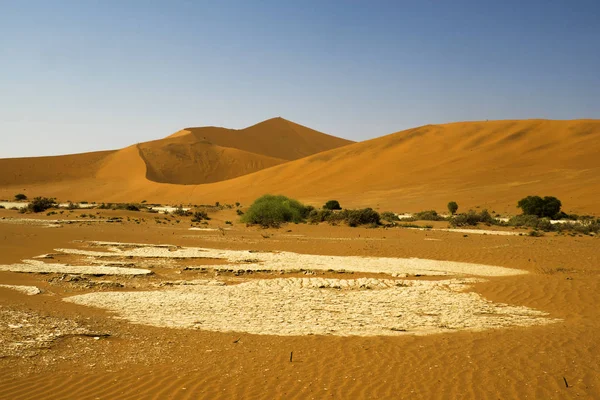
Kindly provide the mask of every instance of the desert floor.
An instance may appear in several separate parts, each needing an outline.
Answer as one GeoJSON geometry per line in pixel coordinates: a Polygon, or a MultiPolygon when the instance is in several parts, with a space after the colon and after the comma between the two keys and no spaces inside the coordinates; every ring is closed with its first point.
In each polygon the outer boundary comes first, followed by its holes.
{"type": "MultiPolygon", "coordinates": [[[[377,272],[313,270],[310,265],[291,266],[287,274],[278,270],[243,273],[213,268],[230,262],[222,259],[179,258],[171,260],[126,256],[113,264],[153,271],[147,275],[80,275],[64,273],[20,273],[0,270],[0,285],[35,286],[42,292],[26,293],[0,286],[0,398],[12,399],[221,398],[353,398],[430,398],[525,399],[600,398],[600,270],[599,237],[547,234],[542,237],[511,235],[488,235],[437,230],[348,228],[344,226],[289,224],[277,230],[243,226],[232,209],[213,213],[208,223],[190,231],[190,218],[137,212],[102,210],[77,210],[59,215],[31,215],[0,209],[0,266],[11,266],[47,253],[54,259],[35,259],[41,262],[79,265],[90,257],[55,250],[108,251],[102,246],[91,247],[90,242],[108,242],[173,245],[162,249],[176,252],[186,247],[263,252],[290,252],[307,255],[412,258],[482,264],[520,270],[527,273],[492,276],[407,274],[408,286],[450,279],[474,279],[464,295],[535,312],[546,322],[471,330],[449,325],[428,331],[397,329],[374,335],[366,328],[361,335],[329,332],[302,335],[282,321],[280,334],[261,334],[215,328],[222,320],[205,329],[191,322],[176,329],[166,315],[150,324],[133,322],[113,311],[62,300],[73,296],[170,290],[197,290],[181,283],[210,282],[210,290],[261,281],[281,282],[286,279],[396,280],[400,277],[377,272]],[[59,218],[77,221],[57,224],[59,218]],[[120,216],[120,223],[106,220],[120,216]]],[[[363,292],[373,296],[386,292],[374,290],[347,291],[360,300],[363,292]]],[[[239,304],[229,309],[232,325],[240,315],[239,304]]],[[[334,295],[346,293],[335,288],[314,288],[334,295]]],[[[246,321],[248,326],[270,320],[270,315],[262,313],[261,321],[246,321]]],[[[280,295],[280,289],[270,289],[273,296],[280,295]]],[[[447,223],[439,222],[434,227],[447,228],[447,223]]],[[[148,315],[157,316],[150,307],[148,315]]]]}

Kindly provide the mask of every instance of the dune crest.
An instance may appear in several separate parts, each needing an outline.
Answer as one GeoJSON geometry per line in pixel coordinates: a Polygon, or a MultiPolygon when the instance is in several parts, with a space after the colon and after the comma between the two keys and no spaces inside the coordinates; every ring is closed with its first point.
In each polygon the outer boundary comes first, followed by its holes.
{"type": "MultiPolygon", "coordinates": [[[[38,195],[50,195],[60,198],[80,197],[96,201],[142,201],[173,203],[249,202],[266,193],[281,193],[317,205],[334,197],[346,207],[371,207],[411,212],[429,208],[444,209],[449,200],[457,201],[463,211],[476,206],[499,212],[515,212],[518,199],[531,194],[552,195],[561,199],[568,211],[580,213],[600,213],[600,207],[594,199],[600,195],[600,120],[517,120],[466,122],[424,126],[353,144],[309,129],[277,117],[242,130],[219,128],[186,128],[163,140],[144,143],[112,153],[97,153],[88,174],[80,171],[68,180],[59,161],[51,167],[58,178],[53,180],[46,171],[37,178],[25,176],[22,165],[12,160],[1,160],[0,195],[7,197],[24,188],[38,195]],[[23,178],[15,181],[15,174],[23,178]]],[[[81,155],[64,157],[65,162],[81,155]]],[[[28,161],[33,164],[42,162],[35,158],[28,161]]],[[[33,174],[42,169],[29,167],[33,174]]]]}

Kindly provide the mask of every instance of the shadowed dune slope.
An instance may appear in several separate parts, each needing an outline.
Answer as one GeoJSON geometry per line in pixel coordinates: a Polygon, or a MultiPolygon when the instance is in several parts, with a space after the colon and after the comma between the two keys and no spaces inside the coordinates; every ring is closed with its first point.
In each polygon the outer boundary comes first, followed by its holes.
{"type": "Polygon", "coordinates": [[[239,130],[216,127],[187,128],[161,140],[138,144],[141,156],[147,167],[146,177],[151,181],[176,184],[201,184],[227,180],[310,155],[349,144],[354,142],[324,134],[282,118],[273,118],[247,128],[239,130]]]}
{"type": "Polygon", "coordinates": [[[238,130],[214,127],[188,128],[174,134],[169,138],[191,136],[197,141],[205,141],[219,146],[233,148],[278,159],[293,160],[353,143],[352,141],[328,135],[279,117],[267,120],[247,128],[238,130]]]}
{"type": "Polygon", "coordinates": [[[324,134],[281,118],[274,118],[241,130],[211,127],[201,128],[190,128],[178,132],[164,139],[141,143],[121,150],[50,157],[40,157],[16,159],[0,159],[0,185],[10,186],[15,185],[39,184],[96,178],[134,181],[142,181],[146,178],[151,181],[175,184],[201,184],[230,179],[323,151],[349,144],[354,142],[324,134]],[[146,167],[140,172],[140,159],[146,167]]]}
{"type": "Polygon", "coordinates": [[[196,184],[216,182],[255,172],[288,161],[241,150],[234,148],[222,147],[203,141],[192,143],[178,143],[166,138],[164,143],[156,143],[156,145],[145,143],[138,146],[140,155],[146,164],[146,176],[150,181],[178,184],[196,184]]]}

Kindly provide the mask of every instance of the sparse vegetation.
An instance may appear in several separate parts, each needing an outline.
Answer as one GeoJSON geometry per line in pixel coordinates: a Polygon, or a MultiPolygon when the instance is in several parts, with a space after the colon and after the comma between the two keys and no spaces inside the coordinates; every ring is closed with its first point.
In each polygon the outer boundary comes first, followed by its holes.
{"type": "MultiPolygon", "coordinates": [[[[37,213],[45,211],[50,208],[56,207],[57,206],[56,202],[54,198],[36,197],[27,206],[26,210],[32,212],[37,213]]],[[[21,209],[24,210],[26,209],[21,209]]]]}
{"type": "Polygon", "coordinates": [[[498,224],[499,221],[493,218],[487,210],[483,210],[478,213],[473,210],[469,210],[469,212],[456,215],[452,216],[449,220],[450,225],[454,227],[469,226],[475,226],[479,223],[494,224],[498,224]]]}
{"type": "Polygon", "coordinates": [[[192,215],[192,212],[188,210],[186,210],[180,205],[177,209],[173,211],[173,215],[181,217],[183,217],[192,215]]]}
{"type": "Polygon", "coordinates": [[[68,202],[67,209],[71,210],[75,209],[79,209],[80,207],[80,205],[76,203],[70,202],[68,202]]]}
{"type": "Polygon", "coordinates": [[[240,216],[244,215],[244,213],[241,209],[237,209],[236,212],[238,216],[240,216]]]}
{"type": "Polygon", "coordinates": [[[387,211],[380,214],[382,220],[383,220],[391,223],[399,221],[399,220],[398,216],[395,213],[387,211]]]}
{"type": "Polygon", "coordinates": [[[259,225],[266,227],[278,227],[282,224],[288,222],[293,222],[298,223],[303,221],[307,216],[307,207],[298,201],[282,195],[265,195],[254,201],[247,211],[241,218],[242,222],[259,225]]]}
{"type": "Polygon", "coordinates": [[[416,219],[414,220],[433,221],[441,221],[445,220],[445,218],[437,213],[435,210],[427,210],[425,211],[417,212],[412,216],[416,219]]]}
{"type": "Polygon", "coordinates": [[[377,212],[371,208],[364,208],[366,209],[348,210],[344,210],[346,223],[351,227],[355,227],[360,225],[373,224],[379,225],[381,217],[378,212],[377,212]]]}
{"type": "Polygon", "coordinates": [[[323,209],[328,210],[341,210],[342,208],[340,205],[339,201],[335,200],[328,200],[323,207],[323,209]]]}
{"type": "Polygon", "coordinates": [[[456,213],[458,209],[458,204],[454,201],[450,201],[447,206],[448,210],[450,213],[452,215],[456,214],[456,213]]]}
{"type": "Polygon", "coordinates": [[[207,213],[206,211],[197,211],[193,213],[192,223],[193,222],[200,222],[206,220],[210,220],[210,218],[207,213]]]}
{"type": "Polygon", "coordinates": [[[28,197],[24,194],[23,193],[19,193],[14,196],[16,201],[22,201],[27,200],[28,197]]]}
{"type": "Polygon", "coordinates": [[[322,222],[331,222],[332,218],[331,218],[334,213],[333,211],[325,209],[321,210],[311,210],[308,215],[308,222],[314,224],[322,222]]]}

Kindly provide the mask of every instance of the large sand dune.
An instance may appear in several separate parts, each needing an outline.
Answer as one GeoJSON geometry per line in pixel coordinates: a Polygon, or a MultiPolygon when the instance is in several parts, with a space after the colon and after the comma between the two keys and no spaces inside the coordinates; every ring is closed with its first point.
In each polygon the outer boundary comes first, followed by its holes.
{"type": "Polygon", "coordinates": [[[303,157],[352,143],[353,142],[325,134],[281,118],[273,118],[241,130],[214,127],[186,128],[164,139],[141,143],[118,150],[60,156],[0,159],[0,185],[26,188],[30,185],[63,183],[56,193],[57,197],[63,197],[64,183],[70,183],[75,190],[69,190],[69,198],[80,194],[76,187],[99,186],[111,191],[110,187],[124,181],[150,181],[175,184],[200,184],[230,179],[303,157]]]}
{"type": "MultiPolygon", "coordinates": [[[[0,196],[9,197],[18,189],[25,188],[29,194],[99,201],[148,201],[173,203],[248,202],[265,193],[282,193],[316,204],[331,198],[339,199],[344,206],[370,206],[397,211],[413,211],[429,208],[443,209],[448,201],[455,199],[463,209],[479,206],[500,212],[514,212],[517,199],[530,194],[559,196],[568,212],[600,213],[600,206],[596,200],[600,191],[600,120],[555,121],[541,120],[470,122],[423,126],[363,142],[343,146],[266,168],[282,160],[289,160],[344,143],[281,119],[272,119],[239,132],[217,128],[193,128],[176,133],[167,139],[180,141],[177,146],[156,148],[152,142],[132,147],[107,155],[101,168],[94,170],[86,177],[78,175],[68,182],[28,179],[12,185],[7,177],[14,176],[10,162],[5,160],[0,176],[0,196]],[[193,158],[198,151],[215,160],[200,173],[193,172],[201,162],[193,158]],[[250,174],[253,165],[262,170],[250,174]],[[214,182],[200,185],[173,184],[214,182]],[[195,144],[185,147],[186,140],[195,144]]],[[[64,173],[57,167],[57,175],[64,173]]]]}
{"type": "Polygon", "coordinates": [[[454,123],[443,125],[429,125],[354,144],[281,165],[222,184],[211,185],[204,188],[204,193],[215,198],[225,198],[229,194],[243,193],[250,198],[266,192],[283,193],[317,203],[332,197],[342,201],[343,205],[376,206],[402,211],[414,211],[429,208],[444,208],[448,201],[455,200],[464,208],[478,206],[487,207],[496,211],[513,211],[517,200],[529,194],[553,195],[562,199],[566,209],[582,212],[600,212],[596,199],[600,192],[600,120],[559,121],[526,120],[454,123]]]}

